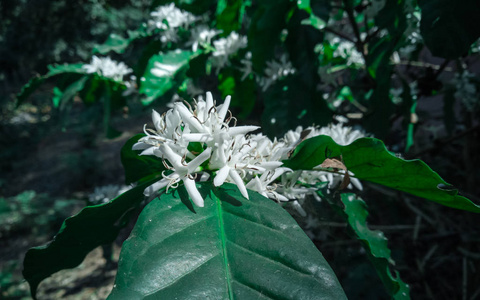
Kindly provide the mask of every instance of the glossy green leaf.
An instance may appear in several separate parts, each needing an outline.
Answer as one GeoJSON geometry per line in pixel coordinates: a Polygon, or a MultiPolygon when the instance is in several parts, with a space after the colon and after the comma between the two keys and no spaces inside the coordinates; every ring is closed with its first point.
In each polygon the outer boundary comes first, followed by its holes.
{"type": "Polygon", "coordinates": [[[225,184],[219,188],[215,188],[209,183],[200,183],[200,191],[205,200],[205,207],[199,208],[192,205],[183,186],[152,201],[142,212],[130,237],[123,245],[115,285],[109,299],[298,299],[347,299],[331,269],[319,251],[287,212],[274,202],[254,192],[249,192],[250,200],[243,198],[234,184],[225,184]]]}
{"type": "Polygon", "coordinates": [[[125,52],[126,48],[131,44],[132,39],[122,37],[122,36],[115,34],[111,34],[108,38],[103,44],[95,46],[93,50],[93,53],[99,53],[103,55],[107,54],[111,51],[121,54],[125,52]]]}
{"type": "Polygon", "coordinates": [[[37,288],[40,282],[54,273],[64,269],[73,268],[79,265],[88,253],[99,246],[113,242],[117,236],[119,231],[127,222],[132,211],[144,198],[143,193],[144,189],[158,179],[149,179],[144,183],[126,192],[107,203],[98,205],[86,207],[77,214],[65,220],[58,233],[51,242],[43,246],[32,248],[25,254],[23,275],[30,285],[32,295],[35,299],[37,288]]]}
{"type": "MultiPolygon", "coordinates": [[[[166,53],[162,53],[152,56],[149,61],[145,72],[140,82],[139,92],[146,95],[146,98],[142,100],[142,104],[148,105],[156,99],[164,94],[169,90],[174,87],[177,81],[174,77],[188,69],[189,61],[199,54],[199,52],[183,51],[171,51],[166,53]]],[[[181,80],[177,80],[181,83],[184,78],[181,80]]]]}
{"type": "Polygon", "coordinates": [[[419,5],[422,11],[420,30],[426,45],[429,48],[433,55],[449,59],[454,59],[468,52],[470,45],[480,37],[480,27],[477,19],[480,14],[480,2],[476,0],[450,1],[449,0],[420,0],[419,5]]]}
{"type": "Polygon", "coordinates": [[[124,168],[125,174],[125,180],[126,184],[129,184],[137,182],[141,179],[149,175],[156,174],[160,174],[165,168],[160,159],[156,157],[147,155],[140,156],[141,151],[136,151],[132,150],[132,146],[141,138],[145,136],[145,134],[137,134],[128,140],[122,148],[121,151],[121,161],[124,168]]]}
{"type": "Polygon", "coordinates": [[[421,160],[405,160],[398,157],[388,151],[382,141],[374,138],[365,138],[359,139],[347,146],[337,145],[330,137],[322,135],[305,140],[297,147],[289,160],[284,161],[286,168],[309,170],[319,165],[328,157],[337,157],[341,156],[345,165],[357,178],[379,184],[424,198],[446,206],[473,212],[480,212],[480,206],[475,204],[465,197],[458,195],[458,191],[453,187],[447,190],[439,188],[443,185],[448,185],[440,176],[421,160]]]}
{"type": "Polygon", "coordinates": [[[347,222],[359,240],[361,240],[369,258],[374,266],[387,291],[393,299],[410,299],[409,294],[409,287],[401,279],[398,272],[396,270],[393,277],[389,267],[395,265],[388,247],[388,240],[381,231],[377,230],[372,231],[368,228],[367,223],[368,212],[366,204],[363,200],[350,193],[342,193],[341,200],[344,205],[344,211],[347,217],[347,222]]]}
{"type": "Polygon", "coordinates": [[[59,64],[49,65],[48,67],[49,71],[46,75],[46,77],[49,77],[65,73],[69,73],[86,74],[86,72],[83,68],[84,63],[79,63],[75,64],[59,64]]]}

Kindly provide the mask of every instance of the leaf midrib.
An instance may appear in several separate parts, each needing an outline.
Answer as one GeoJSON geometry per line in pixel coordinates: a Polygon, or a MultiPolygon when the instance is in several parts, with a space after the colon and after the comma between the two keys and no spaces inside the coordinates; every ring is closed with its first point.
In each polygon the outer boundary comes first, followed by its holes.
{"type": "Polygon", "coordinates": [[[234,299],[232,287],[231,273],[228,262],[227,249],[227,245],[226,247],[227,240],[226,236],[223,216],[222,205],[221,200],[212,191],[211,194],[215,199],[216,204],[217,208],[217,212],[219,228],[220,237],[223,259],[224,266],[227,284],[228,293],[229,299],[234,299]]]}

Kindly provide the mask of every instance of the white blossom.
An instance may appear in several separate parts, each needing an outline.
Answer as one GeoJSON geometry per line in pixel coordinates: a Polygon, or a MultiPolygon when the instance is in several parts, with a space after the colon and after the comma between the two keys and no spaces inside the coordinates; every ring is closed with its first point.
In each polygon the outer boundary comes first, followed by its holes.
{"type": "Polygon", "coordinates": [[[182,10],[176,7],[174,3],[170,3],[170,4],[158,7],[156,10],[150,13],[151,18],[148,22],[149,26],[152,27],[165,30],[170,28],[187,27],[191,24],[196,21],[197,18],[192,14],[188,12],[182,10]]]}
{"type": "Polygon", "coordinates": [[[133,71],[129,67],[122,62],[117,62],[113,60],[109,57],[101,57],[93,56],[91,62],[82,66],[83,70],[84,69],[86,73],[96,73],[100,75],[105,77],[110,78],[116,81],[122,81],[123,77],[133,71]]]}
{"type": "Polygon", "coordinates": [[[275,60],[268,61],[266,69],[264,71],[265,76],[257,77],[257,81],[262,88],[262,91],[266,91],[271,84],[278,80],[291,74],[295,74],[296,70],[293,67],[286,54],[283,54],[279,61],[275,60]]]}
{"type": "Polygon", "coordinates": [[[231,32],[230,35],[225,38],[221,38],[213,42],[215,50],[212,55],[212,64],[217,70],[217,72],[226,65],[229,65],[229,57],[237,53],[239,49],[247,47],[247,36],[242,36],[235,32],[231,32]]]}
{"type": "Polygon", "coordinates": [[[149,28],[152,29],[156,28],[162,30],[161,34],[160,39],[162,43],[173,42],[178,41],[178,34],[177,32],[179,27],[189,28],[187,27],[197,20],[197,17],[190,13],[182,10],[176,7],[174,3],[170,3],[169,5],[160,6],[154,11],[150,13],[151,18],[148,22],[149,28]]]}
{"type": "Polygon", "coordinates": [[[331,43],[336,46],[336,48],[333,53],[334,57],[341,57],[347,60],[347,65],[364,65],[365,61],[363,56],[357,49],[354,43],[350,41],[340,39],[340,38],[335,36],[331,39],[331,43]]]}
{"type": "MultiPolygon", "coordinates": [[[[364,135],[362,132],[340,124],[322,128],[312,127],[304,129],[300,126],[294,131],[287,132],[283,138],[271,140],[262,134],[247,134],[259,128],[258,126],[236,126],[236,120],[228,109],[231,99],[228,95],[223,104],[217,105],[211,93],[207,92],[205,100],[201,98],[192,106],[185,102],[174,102],[172,108],[162,115],[155,111],[152,112],[154,129],[143,129],[146,135],[133,145],[132,149],[141,151],[140,155],[154,155],[163,162],[167,170],[162,173],[162,179],[148,187],[143,193],[148,196],[153,195],[161,189],[176,188],[179,184],[183,184],[193,202],[201,208],[205,203],[196,186],[195,181],[212,180],[214,186],[220,186],[226,182],[234,183],[238,188],[242,196],[249,199],[248,189],[255,191],[264,196],[279,202],[290,202],[303,217],[307,215],[302,205],[308,195],[319,198],[315,191],[317,182],[330,182],[330,188],[335,188],[343,179],[342,170],[335,173],[322,170],[304,171],[294,171],[282,166],[282,161],[288,158],[289,154],[301,140],[322,134],[330,135],[338,144],[347,144],[364,135]],[[188,147],[191,143],[197,143],[195,149],[188,147]]],[[[361,190],[361,184],[357,179],[353,178],[354,174],[350,172],[352,185],[361,190]]]]}
{"type": "Polygon", "coordinates": [[[198,50],[198,46],[206,45],[210,45],[211,43],[212,38],[219,34],[221,31],[216,30],[212,29],[205,25],[200,25],[196,27],[194,27],[191,31],[191,36],[190,41],[185,45],[189,46],[192,45],[192,51],[195,52],[198,50]]]}

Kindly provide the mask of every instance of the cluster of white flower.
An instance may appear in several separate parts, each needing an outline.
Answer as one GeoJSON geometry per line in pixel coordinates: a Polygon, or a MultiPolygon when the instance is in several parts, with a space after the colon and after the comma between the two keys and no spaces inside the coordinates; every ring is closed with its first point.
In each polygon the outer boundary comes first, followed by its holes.
{"type": "Polygon", "coordinates": [[[96,204],[100,204],[108,202],[118,196],[127,191],[131,188],[130,186],[120,185],[107,185],[105,186],[95,187],[94,192],[89,195],[89,202],[96,205],[96,204]]]}
{"type": "Polygon", "coordinates": [[[277,80],[283,77],[287,76],[291,74],[295,74],[296,70],[293,68],[292,63],[288,60],[288,56],[285,54],[283,54],[279,61],[273,60],[267,62],[267,68],[264,70],[265,76],[258,76],[256,79],[258,84],[262,86],[262,91],[266,91],[270,85],[274,83],[277,80]]]}
{"type": "Polygon", "coordinates": [[[357,49],[354,43],[346,40],[341,39],[335,35],[333,38],[329,39],[331,42],[331,44],[337,46],[333,53],[334,57],[341,57],[347,60],[347,65],[353,65],[351,64],[360,65],[364,65],[365,61],[363,56],[357,49]]]}
{"type": "Polygon", "coordinates": [[[212,55],[212,64],[217,70],[217,72],[226,65],[230,64],[229,63],[229,57],[237,53],[239,49],[247,47],[247,36],[242,36],[235,32],[231,32],[230,35],[225,38],[221,38],[213,42],[215,50],[212,55]]]}
{"type": "Polygon", "coordinates": [[[471,81],[471,79],[476,78],[475,74],[470,73],[467,69],[463,73],[456,73],[453,82],[456,88],[455,96],[457,99],[461,99],[466,109],[471,112],[475,110],[479,103],[479,97],[477,93],[477,89],[475,85],[471,81]]]}
{"type": "Polygon", "coordinates": [[[181,10],[176,7],[174,3],[170,3],[170,4],[158,7],[157,9],[150,14],[151,18],[148,22],[150,29],[158,28],[163,30],[160,38],[163,43],[174,42],[178,40],[177,29],[181,27],[189,28],[187,27],[198,19],[192,14],[188,12],[181,10]]]}
{"type": "MultiPolygon", "coordinates": [[[[229,111],[230,95],[226,98],[224,103],[217,106],[211,93],[207,92],[206,101],[200,99],[192,108],[188,103],[176,102],[171,109],[162,115],[153,110],[152,116],[155,129],[144,129],[146,136],[142,138],[133,146],[132,150],[141,150],[140,155],[153,155],[162,160],[167,170],[162,174],[164,178],[145,189],[144,194],[149,196],[164,188],[177,187],[181,180],[193,202],[199,207],[203,207],[204,201],[195,184],[195,180],[200,174],[200,180],[206,180],[214,174],[213,185],[219,186],[226,182],[234,182],[244,197],[248,199],[247,188],[272,199],[293,202],[294,206],[302,215],[306,215],[299,203],[309,194],[317,195],[312,185],[319,181],[331,181],[331,186],[343,180],[343,175],[320,171],[294,171],[282,166],[282,160],[286,159],[289,153],[302,139],[322,134],[331,135],[339,144],[346,144],[362,136],[362,132],[340,125],[332,125],[325,128],[309,127],[304,131],[301,127],[287,133],[283,139],[273,141],[261,134],[246,134],[258,129],[258,126],[236,126],[236,120],[229,111]],[[196,143],[194,148],[191,143],[196,143]]],[[[352,177],[351,181],[356,187],[361,189],[361,184],[352,177]]]]}
{"type": "Polygon", "coordinates": [[[189,42],[187,42],[187,46],[192,46],[192,51],[196,52],[198,50],[198,46],[201,45],[210,45],[211,43],[212,38],[219,34],[222,31],[211,29],[207,26],[202,24],[193,28],[191,31],[191,38],[189,42]]]}
{"type": "Polygon", "coordinates": [[[109,57],[101,57],[93,56],[91,62],[88,64],[83,65],[83,69],[88,73],[96,73],[100,75],[105,77],[110,78],[116,81],[122,81],[123,77],[133,71],[129,67],[122,62],[117,62],[113,60],[109,57]]]}

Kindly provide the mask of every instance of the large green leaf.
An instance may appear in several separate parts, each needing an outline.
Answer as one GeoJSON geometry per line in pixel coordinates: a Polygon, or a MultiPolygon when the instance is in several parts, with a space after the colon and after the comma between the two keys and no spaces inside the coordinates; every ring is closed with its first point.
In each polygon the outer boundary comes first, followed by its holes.
{"type": "Polygon", "coordinates": [[[161,161],[156,157],[147,155],[139,156],[140,151],[136,151],[132,150],[132,146],[141,138],[145,136],[145,134],[137,134],[128,140],[122,148],[121,151],[121,161],[124,168],[125,174],[125,180],[126,184],[134,183],[147,176],[153,174],[160,174],[165,168],[161,161]]]}
{"type": "Polygon", "coordinates": [[[337,157],[341,156],[345,165],[357,178],[379,184],[415,195],[441,204],[446,206],[474,212],[480,212],[480,206],[475,204],[465,197],[458,195],[458,190],[448,184],[435,172],[421,160],[405,160],[398,157],[388,151],[382,141],[374,138],[365,138],[359,139],[347,146],[338,146],[329,136],[318,136],[304,141],[296,148],[291,158],[284,162],[286,167],[309,170],[321,164],[326,158],[337,157]]]}
{"type": "MultiPolygon", "coordinates": [[[[187,69],[189,65],[189,61],[199,54],[199,52],[183,51],[178,51],[174,50],[166,53],[162,53],[152,56],[149,61],[145,72],[140,82],[139,92],[145,94],[146,98],[142,100],[143,105],[148,105],[171,89],[176,83],[175,77],[187,69]]],[[[183,80],[178,80],[179,82],[183,82],[183,80]]]]}
{"type": "Polygon", "coordinates": [[[382,232],[378,230],[373,231],[368,228],[367,223],[368,212],[365,202],[361,199],[350,193],[342,193],[341,200],[344,205],[344,211],[347,217],[347,221],[358,239],[362,241],[369,257],[375,268],[387,291],[393,299],[409,299],[409,287],[401,279],[398,272],[395,270],[395,277],[391,274],[390,267],[394,262],[391,257],[391,252],[387,245],[388,241],[382,232]]]}
{"type": "Polygon", "coordinates": [[[462,55],[467,53],[471,44],[480,37],[480,28],[477,19],[480,14],[480,2],[476,0],[453,1],[449,0],[419,0],[419,5],[422,11],[421,24],[420,29],[426,45],[434,55],[449,59],[455,59],[462,55]]]}
{"type": "Polygon", "coordinates": [[[88,206],[83,209],[76,215],[65,220],[58,233],[51,242],[43,246],[32,248],[25,254],[23,274],[24,278],[29,282],[32,295],[35,299],[37,288],[40,282],[54,273],[64,269],[73,268],[79,265],[88,253],[99,246],[113,242],[117,236],[120,229],[126,224],[133,209],[136,206],[144,199],[143,192],[146,187],[159,179],[150,179],[142,184],[128,191],[107,203],[93,206],[88,206]]]}
{"type": "Polygon", "coordinates": [[[205,200],[205,208],[193,208],[183,187],[152,201],[142,212],[130,237],[123,245],[116,282],[112,293],[108,299],[179,299],[347,299],[331,269],[321,254],[288,213],[277,204],[255,192],[249,192],[250,200],[243,198],[235,185],[225,184],[219,188],[215,188],[209,183],[200,183],[200,191],[205,200]]]}

